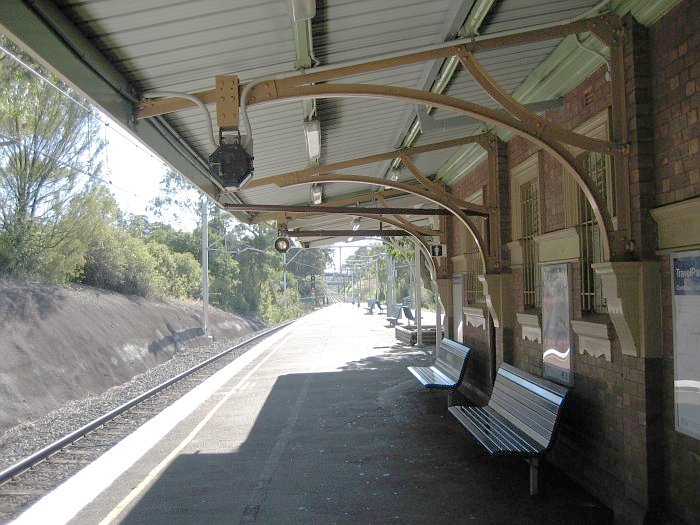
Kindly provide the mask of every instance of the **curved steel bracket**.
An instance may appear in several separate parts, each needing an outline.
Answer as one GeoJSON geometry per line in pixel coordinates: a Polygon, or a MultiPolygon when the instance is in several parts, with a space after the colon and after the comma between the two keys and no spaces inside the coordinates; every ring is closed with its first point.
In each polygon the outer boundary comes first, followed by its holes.
{"type": "Polygon", "coordinates": [[[488,271],[485,244],[477,228],[459,206],[459,202],[455,203],[452,199],[446,199],[439,195],[433,195],[431,191],[417,186],[413,186],[399,182],[367,176],[336,174],[325,174],[311,175],[297,172],[273,177],[270,182],[280,187],[296,186],[301,184],[339,182],[357,183],[395,188],[423,198],[448,210],[459,219],[473,238],[478,247],[483,267],[488,271]]]}
{"type": "MultiPolygon", "coordinates": [[[[539,146],[561,163],[566,171],[571,174],[590,204],[600,230],[603,260],[609,261],[611,256],[609,233],[614,231],[612,220],[605,206],[600,205],[603,201],[593,182],[564,146],[540,135],[527,124],[513,117],[502,114],[495,110],[449,96],[409,88],[362,84],[358,85],[338,84],[319,84],[287,87],[280,85],[269,98],[256,102],[260,104],[283,100],[301,100],[307,98],[346,98],[361,97],[401,100],[414,104],[421,103],[478,119],[507,129],[539,146]]],[[[368,176],[364,183],[394,187],[385,178],[378,183],[368,176]]],[[[268,184],[276,176],[259,180],[256,185],[268,184]]],[[[467,227],[475,240],[480,236],[471,225],[467,227]]],[[[484,255],[484,245],[477,240],[483,259],[484,255]]],[[[322,182],[319,180],[309,180],[309,182],[322,182]]],[[[257,181],[252,181],[250,187],[257,181]]],[[[470,223],[464,220],[465,225],[470,223]]]]}

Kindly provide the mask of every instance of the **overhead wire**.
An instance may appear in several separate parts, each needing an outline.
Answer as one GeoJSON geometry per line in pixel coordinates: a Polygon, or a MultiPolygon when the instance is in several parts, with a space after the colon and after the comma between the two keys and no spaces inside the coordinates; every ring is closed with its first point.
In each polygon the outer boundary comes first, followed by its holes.
{"type": "MultiPolygon", "coordinates": [[[[93,111],[93,107],[89,106],[55,83],[4,46],[0,44],[0,51],[26,71],[57,91],[66,98],[90,114],[104,126],[104,143],[108,146],[107,128],[123,138],[131,145],[147,154],[152,158],[156,158],[152,152],[113,125],[109,121],[93,111]]],[[[74,166],[69,165],[60,159],[35,147],[28,148],[47,158],[51,158],[63,166],[68,167],[92,179],[107,185],[121,192],[137,198],[145,202],[150,202],[150,200],[116,184],[110,178],[111,172],[108,167],[107,174],[107,179],[91,174],[74,166]]],[[[27,148],[28,146],[22,143],[21,138],[9,136],[2,132],[4,138],[21,146],[27,148]]],[[[109,161],[108,153],[105,147],[107,166],[109,161]]],[[[88,122],[88,130],[90,127],[90,122],[88,122]]]]}
{"type": "Polygon", "coordinates": [[[0,44],[0,51],[28,72],[40,80],[56,90],[64,96],[83,109],[91,114],[96,119],[126,140],[132,145],[154,158],[153,153],[131,137],[116,127],[110,125],[109,121],[105,119],[98,113],[93,113],[93,107],[87,105],[79,99],[72,96],[70,92],[62,88],[28,64],[10,50],[0,44]]]}
{"type": "Polygon", "coordinates": [[[17,145],[35,152],[46,158],[52,159],[62,166],[73,170],[91,179],[109,186],[122,192],[128,194],[146,202],[150,202],[150,200],[116,184],[110,179],[105,179],[99,176],[90,173],[82,169],[68,163],[53,155],[47,153],[35,146],[29,146],[23,143],[20,138],[8,135],[4,133],[0,133],[0,138],[15,143],[17,145]]]}

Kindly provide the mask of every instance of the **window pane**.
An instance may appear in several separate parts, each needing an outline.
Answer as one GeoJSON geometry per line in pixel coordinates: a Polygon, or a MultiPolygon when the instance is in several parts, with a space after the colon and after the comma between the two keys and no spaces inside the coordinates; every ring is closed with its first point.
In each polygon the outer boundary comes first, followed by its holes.
{"type": "Polygon", "coordinates": [[[539,234],[538,186],[536,179],[523,184],[520,188],[520,204],[522,231],[523,255],[523,290],[525,307],[536,307],[539,303],[539,296],[538,292],[539,276],[537,270],[537,254],[534,236],[539,234]]]}

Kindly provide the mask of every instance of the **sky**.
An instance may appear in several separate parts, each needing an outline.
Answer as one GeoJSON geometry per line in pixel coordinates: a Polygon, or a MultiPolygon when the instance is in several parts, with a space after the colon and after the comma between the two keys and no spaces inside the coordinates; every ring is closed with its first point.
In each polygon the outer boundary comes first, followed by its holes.
{"type": "MultiPolygon", "coordinates": [[[[102,130],[102,138],[107,144],[103,155],[104,169],[104,178],[112,181],[110,187],[122,210],[135,215],[145,215],[152,220],[158,220],[148,210],[148,206],[159,193],[159,185],[167,167],[161,160],[132,138],[127,138],[128,133],[113,122],[102,130]]],[[[341,256],[343,261],[361,246],[378,242],[369,240],[361,240],[350,243],[338,243],[333,251],[334,268],[328,266],[327,271],[336,271],[340,268],[341,256]]],[[[184,218],[177,222],[166,220],[173,228],[190,232],[197,224],[194,216],[190,219],[183,213],[184,218]]]]}
{"type": "MultiPolygon", "coordinates": [[[[104,169],[103,167],[104,178],[112,182],[110,187],[122,210],[135,215],[145,215],[154,220],[155,216],[147,210],[151,202],[159,193],[159,184],[167,168],[163,162],[144,147],[137,143],[135,138],[127,138],[127,133],[115,124],[104,127],[102,139],[106,141],[106,145],[103,155],[104,169]]],[[[192,220],[170,225],[178,229],[190,231],[197,225],[193,217],[192,220]]]]}

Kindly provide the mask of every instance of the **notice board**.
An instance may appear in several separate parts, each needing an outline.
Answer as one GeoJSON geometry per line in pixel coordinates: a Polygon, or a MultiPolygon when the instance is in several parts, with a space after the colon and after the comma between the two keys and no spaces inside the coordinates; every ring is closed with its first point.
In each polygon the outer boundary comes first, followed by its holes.
{"type": "Polygon", "coordinates": [[[568,386],[573,385],[573,375],[571,363],[571,322],[572,314],[571,291],[571,282],[567,263],[541,266],[542,300],[542,316],[543,370],[544,377],[568,386]]]}
{"type": "Polygon", "coordinates": [[[673,307],[674,361],[674,384],[675,428],[682,433],[700,440],[700,251],[690,251],[671,254],[673,307]]]}

